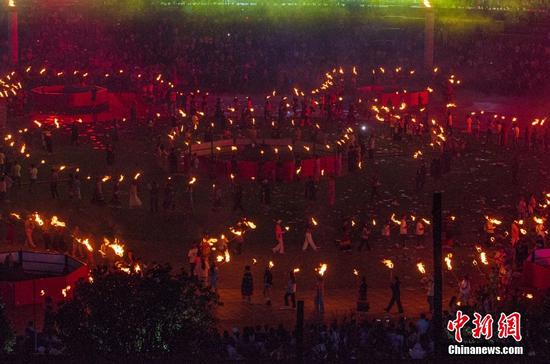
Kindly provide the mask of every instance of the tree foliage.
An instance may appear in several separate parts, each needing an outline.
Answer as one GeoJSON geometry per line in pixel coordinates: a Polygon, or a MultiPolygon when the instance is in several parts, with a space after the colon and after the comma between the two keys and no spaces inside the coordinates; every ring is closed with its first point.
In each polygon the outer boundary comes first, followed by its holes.
{"type": "Polygon", "coordinates": [[[0,355],[7,354],[11,353],[13,351],[15,343],[15,336],[9,321],[8,320],[6,315],[4,303],[0,299],[0,355]]]}
{"type": "Polygon", "coordinates": [[[63,303],[58,312],[57,321],[61,337],[71,355],[80,356],[96,355],[115,356],[140,355],[152,357],[185,353],[188,357],[211,348],[216,334],[215,320],[212,312],[215,297],[209,290],[202,288],[196,280],[184,274],[172,276],[168,265],[147,270],[142,276],[120,272],[94,271],[93,282],[81,282],[76,287],[73,300],[63,303]]]}

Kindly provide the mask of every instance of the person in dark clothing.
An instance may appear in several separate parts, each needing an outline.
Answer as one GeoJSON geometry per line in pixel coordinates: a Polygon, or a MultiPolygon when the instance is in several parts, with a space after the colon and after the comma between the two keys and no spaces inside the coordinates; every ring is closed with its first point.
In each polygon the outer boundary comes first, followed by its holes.
{"type": "Polygon", "coordinates": [[[368,287],[366,283],[366,278],[364,275],[361,279],[361,283],[359,287],[359,295],[357,305],[357,311],[363,312],[367,312],[369,310],[369,306],[367,300],[367,295],[368,287]]]}
{"type": "Polygon", "coordinates": [[[394,304],[397,304],[398,310],[400,314],[404,312],[403,309],[400,299],[400,281],[399,279],[396,275],[393,279],[393,281],[390,286],[392,293],[392,295],[389,303],[385,310],[386,312],[390,311],[394,304]]]}
{"type": "Polygon", "coordinates": [[[169,165],[169,172],[173,174],[178,172],[178,157],[177,152],[175,148],[172,148],[170,152],[168,157],[169,165]]]}
{"type": "Polygon", "coordinates": [[[242,279],[241,286],[241,291],[244,302],[245,300],[247,303],[251,303],[251,297],[253,293],[253,279],[252,274],[250,268],[250,266],[245,266],[245,271],[242,279]]]}
{"type": "Polygon", "coordinates": [[[234,185],[233,202],[233,211],[239,210],[243,212],[244,212],[244,209],[242,205],[243,190],[241,185],[237,183],[237,184],[234,185]]]}
{"type": "Polygon", "coordinates": [[[59,179],[58,171],[55,169],[51,169],[50,183],[50,187],[51,195],[53,199],[59,199],[58,186],[58,177],[59,179]]]}
{"type": "Polygon", "coordinates": [[[78,138],[79,134],[78,133],[77,123],[78,122],[74,121],[71,127],[71,145],[78,145],[78,138]]]}
{"type": "Polygon", "coordinates": [[[112,166],[114,164],[115,160],[114,150],[113,150],[112,146],[108,146],[106,152],[106,162],[108,166],[112,166]]]}
{"type": "Polygon", "coordinates": [[[289,302],[288,300],[290,297],[292,304],[292,308],[296,308],[296,288],[297,288],[295,275],[293,271],[292,270],[289,274],[289,280],[287,284],[287,288],[284,297],[285,306],[289,306],[289,302]]]}
{"type": "Polygon", "coordinates": [[[261,187],[261,202],[266,205],[269,206],[270,204],[270,200],[271,192],[269,184],[269,181],[266,179],[265,178],[262,182],[261,187]]]}
{"type": "Polygon", "coordinates": [[[273,275],[269,266],[267,266],[264,272],[264,287],[263,294],[266,301],[266,305],[270,306],[271,304],[271,290],[273,286],[273,275]]]}
{"type": "Polygon", "coordinates": [[[150,211],[153,213],[158,212],[158,203],[159,187],[158,183],[155,181],[149,186],[150,198],[150,211]]]}

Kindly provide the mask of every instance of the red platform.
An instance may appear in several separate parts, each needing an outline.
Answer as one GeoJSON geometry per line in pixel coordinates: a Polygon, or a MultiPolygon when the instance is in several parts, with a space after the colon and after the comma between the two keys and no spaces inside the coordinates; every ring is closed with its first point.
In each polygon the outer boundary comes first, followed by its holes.
{"type": "Polygon", "coordinates": [[[11,255],[12,268],[3,270],[0,276],[0,295],[4,303],[9,307],[13,307],[43,303],[46,297],[50,297],[56,302],[72,297],[72,293],[76,283],[81,279],[89,279],[89,269],[85,264],[65,254],[21,251],[0,253],[0,262],[5,262],[7,257],[11,255]],[[67,290],[68,285],[72,288],[67,290]],[[64,289],[66,296],[62,293],[64,289]]]}
{"type": "Polygon", "coordinates": [[[525,261],[523,274],[524,284],[531,287],[543,290],[550,288],[550,249],[538,249],[533,252],[527,261],[525,261]]]}

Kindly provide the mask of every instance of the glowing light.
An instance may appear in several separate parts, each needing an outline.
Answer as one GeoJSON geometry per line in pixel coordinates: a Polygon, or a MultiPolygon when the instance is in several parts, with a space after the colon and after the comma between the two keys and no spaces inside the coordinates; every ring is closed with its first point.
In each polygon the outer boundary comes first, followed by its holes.
{"type": "Polygon", "coordinates": [[[62,227],[66,227],[66,223],[62,221],[59,220],[57,216],[53,216],[51,220],[51,225],[53,226],[62,227]]]}
{"type": "Polygon", "coordinates": [[[322,263],[318,268],[316,268],[317,273],[321,276],[325,276],[324,275],[328,267],[326,263],[322,263]]]}
{"type": "Polygon", "coordinates": [[[453,254],[452,253],[448,253],[446,257],[444,259],[448,270],[451,271],[453,269],[452,264],[452,260],[453,254]]]}
{"type": "Polygon", "coordinates": [[[488,262],[487,257],[485,252],[481,252],[480,255],[480,260],[484,265],[488,265],[488,262]]]}
{"type": "Polygon", "coordinates": [[[393,269],[394,267],[394,263],[389,259],[384,259],[383,261],[382,259],[382,263],[387,267],[390,269],[393,269]]]}
{"type": "Polygon", "coordinates": [[[294,268],[293,271],[293,273],[299,273],[300,272],[300,268],[294,268]]]}
{"type": "Polygon", "coordinates": [[[268,266],[270,269],[274,267],[275,266],[273,262],[274,261],[269,261],[268,266]]]}
{"type": "Polygon", "coordinates": [[[422,274],[425,274],[426,273],[426,269],[425,268],[424,263],[420,262],[418,264],[417,262],[417,267],[418,271],[422,274]]]}
{"type": "Polygon", "coordinates": [[[188,183],[189,185],[193,185],[197,180],[197,179],[196,177],[192,177],[190,181],[188,183]]]}

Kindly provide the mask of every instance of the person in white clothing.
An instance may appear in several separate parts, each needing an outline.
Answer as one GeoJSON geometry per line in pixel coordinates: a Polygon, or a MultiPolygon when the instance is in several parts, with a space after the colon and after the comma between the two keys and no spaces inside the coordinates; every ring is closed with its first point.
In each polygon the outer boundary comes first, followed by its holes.
{"type": "Polygon", "coordinates": [[[315,243],[312,236],[312,230],[313,230],[311,226],[308,226],[305,233],[305,238],[302,249],[304,251],[306,251],[309,245],[315,251],[319,250],[315,243]]]}
{"type": "Polygon", "coordinates": [[[284,254],[283,230],[281,226],[282,220],[277,220],[275,227],[275,237],[277,244],[272,250],[274,254],[275,253],[277,252],[281,254],[284,254]]]}

